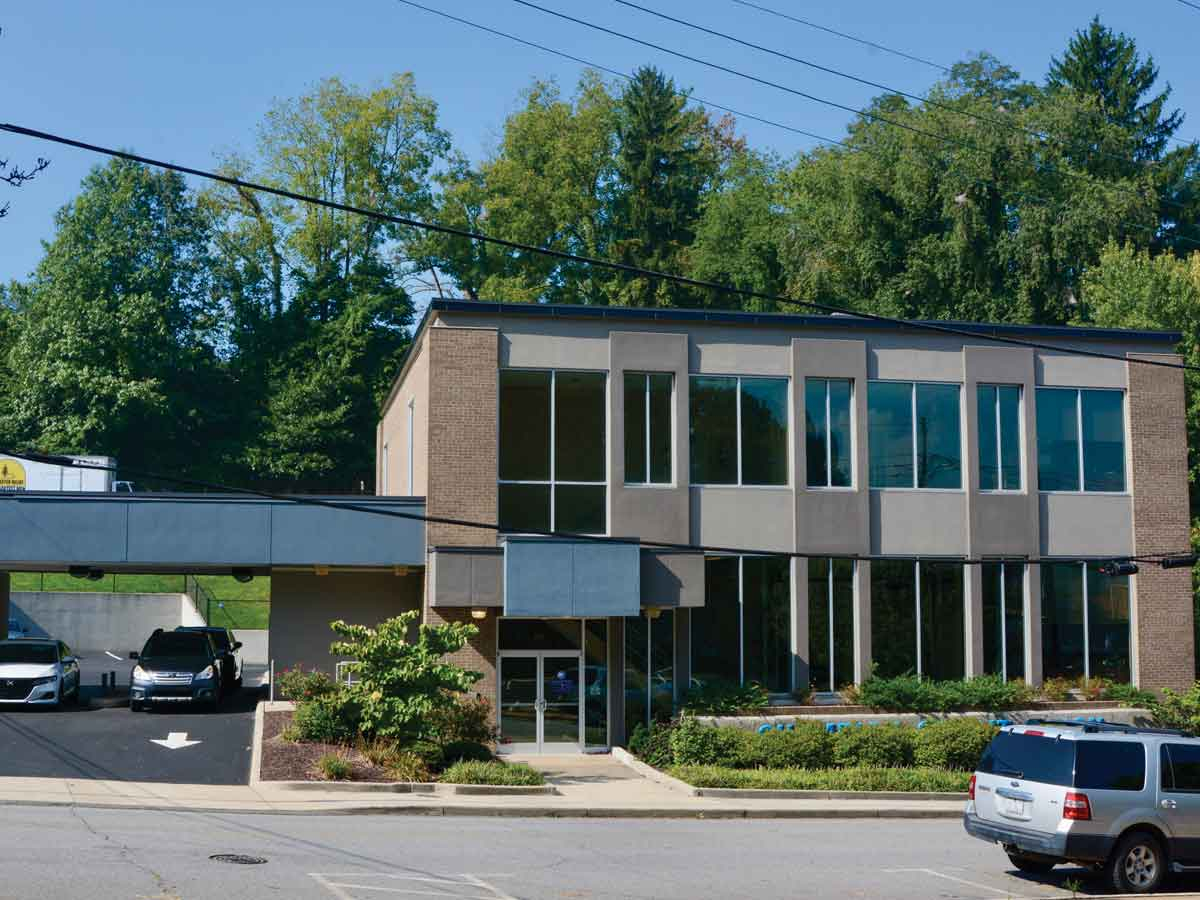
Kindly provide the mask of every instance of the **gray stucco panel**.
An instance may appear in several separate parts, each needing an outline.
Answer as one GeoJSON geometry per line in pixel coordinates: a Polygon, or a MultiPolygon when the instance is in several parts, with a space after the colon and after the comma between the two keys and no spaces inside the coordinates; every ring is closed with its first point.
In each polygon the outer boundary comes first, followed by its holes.
{"type": "Polygon", "coordinates": [[[640,550],[637,543],[606,543],[510,538],[504,544],[504,615],[545,617],[580,616],[596,617],[637,615],[640,608],[640,550]]]}

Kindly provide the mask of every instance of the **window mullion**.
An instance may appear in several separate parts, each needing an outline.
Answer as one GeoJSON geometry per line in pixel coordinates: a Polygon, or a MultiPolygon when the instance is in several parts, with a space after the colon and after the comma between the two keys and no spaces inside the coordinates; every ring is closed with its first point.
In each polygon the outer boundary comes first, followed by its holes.
{"type": "Polygon", "coordinates": [[[918,442],[917,404],[916,395],[917,385],[914,381],[911,386],[910,396],[911,412],[911,431],[913,474],[912,487],[916,488],[920,486],[919,467],[918,442]]]}
{"type": "Polygon", "coordinates": [[[829,689],[832,693],[836,689],[834,659],[834,613],[833,558],[828,558],[827,563],[827,591],[829,634],[828,638],[829,656],[829,689]]]}
{"type": "Polygon", "coordinates": [[[918,560],[914,562],[915,569],[916,605],[916,626],[917,674],[919,678],[923,676],[921,627],[922,623],[921,614],[922,609],[921,594],[921,562],[918,560]]]}
{"type": "Polygon", "coordinates": [[[744,684],[744,658],[745,654],[744,639],[744,557],[738,556],[738,642],[739,664],[739,684],[744,684]]]}
{"type": "Polygon", "coordinates": [[[644,398],[645,412],[645,483],[649,484],[653,482],[651,471],[651,437],[650,430],[651,426],[650,405],[651,393],[650,389],[651,377],[649,373],[645,374],[645,394],[644,398]]]}
{"type": "Polygon", "coordinates": [[[1007,681],[1007,651],[1006,618],[1006,564],[1002,562],[999,567],[1000,581],[1000,610],[999,623],[1001,642],[1001,672],[1003,681],[1007,681]]]}
{"type": "Polygon", "coordinates": [[[550,445],[549,449],[550,467],[550,531],[555,530],[556,521],[555,517],[556,493],[555,487],[556,465],[556,386],[557,382],[556,371],[551,370],[550,411],[550,433],[549,437],[550,445]]]}
{"type": "Polygon", "coordinates": [[[1084,461],[1084,455],[1083,444],[1084,446],[1082,411],[1082,390],[1076,390],[1077,434],[1077,451],[1079,475],[1077,484],[1078,490],[1082,492],[1085,488],[1084,461]]]}
{"type": "Polygon", "coordinates": [[[825,444],[827,487],[832,487],[832,452],[831,401],[831,381],[825,380],[825,423],[826,427],[825,444]]]}
{"type": "Polygon", "coordinates": [[[743,451],[742,444],[742,431],[741,427],[742,409],[741,378],[737,377],[735,382],[736,386],[736,421],[735,423],[737,434],[736,444],[737,448],[737,473],[736,486],[742,486],[743,475],[742,470],[742,455],[743,451]]]}
{"type": "Polygon", "coordinates": [[[995,386],[994,391],[994,411],[996,427],[997,490],[1004,490],[1003,475],[1004,469],[1003,448],[1003,442],[1001,433],[1002,421],[1001,415],[1000,386],[995,386]]]}
{"type": "Polygon", "coordinates": [[[1090,680],[1090,649],[1089,616],[1088,565],[1085,561],[1081,564],[1083,609],[1083,628],[1084,676],[1085,682],[1090,680]]]}

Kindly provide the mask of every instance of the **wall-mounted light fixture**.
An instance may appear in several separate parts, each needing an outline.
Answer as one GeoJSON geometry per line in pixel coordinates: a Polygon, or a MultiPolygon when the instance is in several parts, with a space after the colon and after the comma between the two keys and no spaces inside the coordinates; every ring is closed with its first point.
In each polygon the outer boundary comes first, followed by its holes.
{"type": "Polygon", "coordinates": [[[393,571],[394,575],[399,576],[405,576],[409,574],[409,567],[405,565],[397,565],[393,567],[393,571]]]}
{"type": "Polygon", "coordinates": [[[648,620],[656,620],[661,616],[662,612],[661,608],[655,607],[646,607],[643,611],[648,620]]]}
{"type": "Polygon", "coordinates": [[[314,573],[318,576],[327,576],[329,573],[329,567],[324,565],[315,565],[314,568],[314,573]]]}
{"type": "Polygon", "coordinates": [[[231,573],[234,579],[239,583],[248,583],[252,581],[254,577],[253,571],[248,568],[234,568],[231,573]]]}
{"type": "Polygon", "coordinates": [[[487,618],[488,612],[487,608],[481,608],[477,607],[470,610],[471,618],[475,620],[483,620],[487,618]]]}

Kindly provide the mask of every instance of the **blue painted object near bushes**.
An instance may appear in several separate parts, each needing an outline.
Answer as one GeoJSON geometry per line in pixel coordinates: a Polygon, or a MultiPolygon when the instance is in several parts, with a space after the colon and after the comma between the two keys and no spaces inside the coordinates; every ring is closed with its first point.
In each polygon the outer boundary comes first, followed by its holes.
{"type": "Polygon", "coordinates": [[[771,723],[764,723],[757,728],[757,734],[763,734],[769,732],[773,730],[771,723]]]}

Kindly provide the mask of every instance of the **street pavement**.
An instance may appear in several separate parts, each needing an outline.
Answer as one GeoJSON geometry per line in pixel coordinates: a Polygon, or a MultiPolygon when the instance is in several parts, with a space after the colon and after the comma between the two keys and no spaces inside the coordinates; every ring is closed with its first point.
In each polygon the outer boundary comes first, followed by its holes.
{"type": "Polygon", "coordinates": [[[208,785],[247,784],[249,776],[254,709],[259,692],[247,690],[227,699],[216,713],[173,706],[169,710],[134,713],[125,705],[112,708],[95,708],[82,704],[55,710],[5,708],[0,711],[0,777],[94,779],[137,782],[173,782],[208,785]],[[176,745],[172,747],[154,743],[157,739],[176,745]]]}
{"type": "MultiPolygon", "coordinates": [[[[945,821],[619,820],[224,815],[186,812],[38,808],[11,806],[0,817],[0,899],[139,898],[194,900],[277,897],[299,900],[375,900],[416,896],[489,900],[591,900],[598,897],[691,900],[698,898],[887,898],[891,900],[1040,898],[1072,896],[1065,880],[1079,879],[1079,897],[1101,893],[1104,885],[1092,874],[1067,866],[1040,880],[1016,874],[1000,849],[967,837],[958,823],[945,821]],[[210,859],[219,854],[251,855],[267,860],[259,865],[235,865],[210,859]]],[[[1176,886],[1198,890],[1200,878],[1176,886]]]]}

